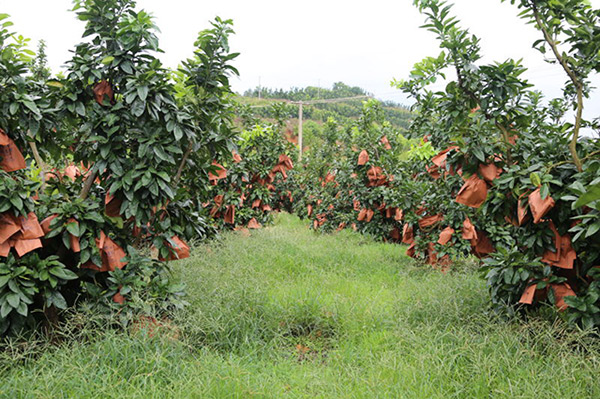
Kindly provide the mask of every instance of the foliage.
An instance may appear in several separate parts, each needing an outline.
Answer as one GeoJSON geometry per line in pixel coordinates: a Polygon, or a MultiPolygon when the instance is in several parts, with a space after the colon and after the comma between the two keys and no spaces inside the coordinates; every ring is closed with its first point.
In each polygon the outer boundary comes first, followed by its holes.
{"type": "Polygon", "coordinates": [[[383,239],[410,244],[408,255],[447,271],[456,260],[472,254],[485,260],[484,268],[494,307],[512,312],[522,303],[521,309],[550,301],[572,321],[588,326],[596,324],[598,304],[595,267],[600,263],[600,228],[597,186],[600,181],[598,141],[579,138],[579,127],[594,125],[581,118],[582,100],[589,91],[589,76],[596,70],[598,54],[595,38],[600,12],[581,2],[519,2],[524,17],[541,31],[542,39],[534,44],[541,50],[549,46],[569,78],[564,88],[564,98],[545,101],[522,76],[527,69],[516,59],[482,65],[479,39],[462,28],[446,2],[437,0],[414,1],[427,20],[424,27],[435,34],[440,43],[441,53],[416,64],[406,80],[393,83],[416,100],[408,137],[419,137],[423,140],[409,142],[389,130],[376,107],[366,104],[361,117],[347,130],[336,130],[316,157],[305,162],[305,176],[293,174],[304,196],[295,209],[300,216],[309,215],[313,228],[330,230],[348,227],[383,239]],[[564,122],[568,108],[575,109],[575,123],[564,122]],[[445,81],[445,89],[432,92],[430,85],[445,81]],[[383,135],[392,145],[384,146],[383,135]]]}
{"type": "MultiPolygon", "coordinates": [[[[481,271],[484,275],[491,294],[493,306],[502,311],[512,312],[514,304],[518,302],[523,292],[528,285],[535,284],[540,288],[544,288],[547,283],[550,276],[551,270],[549,266],[545,266],[539,259],[529,259],[528,255],[514,249],[510,249],[500,248],[497,252],[493,254],[488,258],[484,259],[481,271]]],[[[564,278],[551,277],[555,280],[551,282],[563,282],[564,278]]]]}
{"type": "Polygon", "coordinates": [[[25,327],[32,327],[32,311],[36,308],[47,308],[66,309],[68,305],[66,300],[61,291],[65,291],[65,285],[70,281],[79,278],[76,274],[59,261],[58,256],[50,256],[42,259],[34,252],[17,260],[11,253],[0,265],[0,334],[5,334],[8,330],[13,334],[21,333],[25,327]]]}
{"type": "Polygon", "coordinates": [[[74,2],[78,18],[86,23],[83,42],[76,46],[66,76],[51,77],[45,63],[45,47],[41,44],[38,56],[26,49],[26,39],[9,34],[5,15],[1,15],[0,46],[0,76],[3,88],[0,92],[0,151],[0,218],[0,268],[2,272],[0,302],[0,334],[17,332],[25,327],[35,329],[41,320],[53,326],[60,318],[59,311],[71,307],[85,307],[101,314],[117,312],[124,324],[143,314],[161,317],[186,303],[181,299],[183,286],[173,283],[168,261],[189,256],[190,249],[184,240],[199,240],[209,235],[208,223],[202,216],[202,204],[207,197],[212,160],[233,148],[229,76],[238,72],[229,63],[238,55],[229,52],[228,37],[232,32],[231,22],[217,18],[212,28],[199,33],[196,53],[175,73],[164,68],[155,55],[159,50],[155,24],[148,12],[136,10],[133,0],[84,0],[74,2]]]}
{"type": "Polygon", "coordinates": [[[215,175],[211,192],[212,200],[204,204],[206,210],[212,218],[216,228],[227,226],[234,228],[246,226],[250,228],[257,228],[272,221],[271,212],[281,209],[280,200],[282,195],[290,199],[292,193],[282,193],[281,187],[287,179],[288,173],[294,166],[291,156],[293,146],[284,137],[281,130],[281,123],[270,124],[265,123],[256,125],[241,132],[239,139],[236,143],[237,149],[228,157],[224,157],[223,165],[216,163],[217,168],[222,168],[221,176],[215,175]]]}
{"type": "MultiPolygon", "coordinates": [[[[564,90],[565,97],[544,105],[540,94],[529,90],[530,84],[521,77],[525,69],[518,61],[511,60],[487,65],[477,65],[481,57],[478,38],[461,28],[444,1],[414,1],[428,19],[424,27],[436,34],[443,52],[416,65],[408,81],[397,82],[398,86],[417,100],[416,117],[411,129],[428,135],[436,148],[455,148],[443,163],[445,171],[460,171],[465,181],[435,175],[437,170],[429,170],[438,186],[447,186],[447,192],[458,199],[451,206],[466,223],[453,228],[461,230],[465,239],[469,234],[466,219],[475,226],[473,231],[478,237],[472,244],[476,255],[485,256],[497,250],[485,267],[493,304],[511,306],[519,303],[536,303],[547,297],[561,309],[565,309],[563,297],[569,305],[575,296],[586,296],[594,280],[581,278],[599,261],[598,214],[596,209],[580,207],[587,200],[594,203],[593,188],[598,178],[597,142],[578,138],[579,126],[588,125],[577,112],[575,124],[563,122],[561,117],[571,105],[578,112],[583,105],[580,94],[589,92],[587,79],[597,62],[597,42],[586,44],[595,31],[598,11],[581,2],[519,2],[524,17],[542,32],[542,39],[533,44],[544,53],[546,46],[551,47],[557,62],[561,64],[569,78],[564,90]],[[482,190],[482,202],[477,203],[461,200],[461,192],[470,190],[469,181],[478,183],[482,190]],[[427,87],[438,79],[445,79],[450,68],[457,73],[456,80],[448,83],[444,91],[431,92],[427,87]],[[573,35],[561,44],[566,50],[557,51],[557,37],[563,34],[573,35]],[[487,244],[479,243],[484,236],[487,244]]],[[[451,212],[448,208],[445,218],[447,223],[451,212]]],[[[576,310],[569,306],[567,314],[576,310]]]]}
{"type": "Polygon", "coordinates": [[[309,216],[313,228],[326,231],[338,230],[348,226],[384,239],[389,238],[389,233],[400,226],[399,221],[390,216],[401,199],[392,195],[408,173],[403,170],[405,163],[411,156],[411,147],[415,147],[418,141],[406,139],[386,121],[379,103],[373,99],[364,103],[362,113],[358,120],[344,126],[331,118],[324,127],[323,144],[308,153],[303,161],[303,169],[290,174],[296,185],[294,209],[301,217],[309,216]],[[359,216],[368,210],[372,215],[368,221],[359,216]],[[368,159],[364,164],[359,161],[363,152],[368,154],[368,159]]]}

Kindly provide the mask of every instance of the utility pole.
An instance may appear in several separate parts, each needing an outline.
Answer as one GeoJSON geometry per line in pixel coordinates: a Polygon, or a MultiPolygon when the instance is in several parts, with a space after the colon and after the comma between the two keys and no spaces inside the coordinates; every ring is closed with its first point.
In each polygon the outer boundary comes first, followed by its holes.
{"type": "Polygon", "coordinates": [[[303,147],[303,105],[302,101],[299,101],[299,109],[298,120],[299,118],[298,127],[298,133],[299,153],[299,163],[302,159],[303,147]]]}
{"type": "MultiPolygon", "coordinates": [[[[298,115],[298,133],[299,155],[299,161],[303,160],[302,159],[303,147],[303,105],[308,105],[340,102],[365,98],[373,98],[369,95],[358,96],[341,98],[337,98],[318,100],[312,100],[304,102],[302,101],[278,100],[281,102],[292,104],[296,104],[299,106],[298,115]]],[[[259,105],[251,106],[251,108],[255,108],[268,106],[263,104],[264,105],[259,105]]]]}

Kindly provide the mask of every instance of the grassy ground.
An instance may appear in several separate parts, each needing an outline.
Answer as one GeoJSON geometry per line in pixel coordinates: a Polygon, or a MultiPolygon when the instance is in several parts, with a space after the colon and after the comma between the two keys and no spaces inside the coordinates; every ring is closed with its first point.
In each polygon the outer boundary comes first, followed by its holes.
{"type": "Polygon", "coordinates": [[[140,333],[126,334],[108,331],[91,341],[71,343],[4,370],[0,376],[0,397],[22,398],[395,398],[600,398],[600,350],[556,323],[536,319],[527,323],[501,321],[486,312],[488,300],[484,284],[474,272],[466,267],[445,275],[411,263],[400,246],[377,243],[346,231],[332,236],[315,236],[299,219],[281,214],[276,225],[246,237],[239,233],[227,234],[221,242],[197,249],[193,257],[177,264],[177,272],[188,285],[190,307],[176,318],[178,339],[171,330],[158,337],[140,333]]]}

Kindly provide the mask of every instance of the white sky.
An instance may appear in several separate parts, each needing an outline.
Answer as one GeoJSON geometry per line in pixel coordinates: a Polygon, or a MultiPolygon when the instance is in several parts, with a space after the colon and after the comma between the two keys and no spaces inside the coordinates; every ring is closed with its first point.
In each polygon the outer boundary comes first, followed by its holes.
{"type": "MultiPolygon", "coordinates": [[[[408,103],[403,94],[389,85],[392,78],[405,79],[414,63],[426,56],[440,54],[434,35],[418,27],[425,21],[409,0],[305,0],[298,2],[279,0],[216,0],[210,1],[176,0],[137,0],[137,7],[153,14],[160,29],[160,47],[166,52],[159,56],[168,67],[176,67],[180,61],[192,55],[194,42],[199,31],[209,27],[209,22],[217,15],[225,19],[233,19],[236,33],[231,40],[232,51],[241,52],[234,64],[242,74],[231,82],[237,93],[260,85],[272,88],[303,87],[309,85],[327,87],[338,81],[362,87],[379,98],[408,103]]],[[[560,68],[545,63],[539,53],[531,48],[531,44],[540,37],[538,32],[518,18],[517,8],[499,0],[454,0],[454,13],[470,31],[480,37],[485,62],[502,61],[508,58],[522,58],[529,70],[527,78],[549,97],[558,97],[566,77],[560,68]]],[[[55,73],[70,56],[69,50],[81,40],[84,24],[74,17],[71,0],[0,0],[0,11],[11,15],[14,31],[32,39],[34,50],[38,39],[47,41],[49,64],[55,73]]],[[[587,105],[586,118],[600,116],[600,95],[597,90],[587,105]]],[[[600,0],[591,0],[594,8],[600,8],[600,0]]],[[[600,77],[594,77],[594,85],[600,87],[600,77]]]]}

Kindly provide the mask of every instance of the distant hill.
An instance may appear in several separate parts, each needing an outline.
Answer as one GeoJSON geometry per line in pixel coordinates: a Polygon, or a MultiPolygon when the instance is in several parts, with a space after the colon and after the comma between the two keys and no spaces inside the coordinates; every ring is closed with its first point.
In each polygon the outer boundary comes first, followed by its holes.
{"type": "MultiPolygon", "coordinates": [[[[253,111],[258,117],[267,118],[274,117],[270,104],[280,102],[326,100],[362,96],[372,96],[361,87],[352,87],[338,81],[331,89],[311,86],[303,88],[292,88],[288,90],[264,88],[257,88],[245,91],[238,99],[239,103],[251,106],[253,111]]],[[[361,98],[339,102],[305,105],[303,109],[303,118],[307,121],[312,121],[318,123],[326,122],[329,118],[333,118],[342,123],[359,117],[362,107],[362,103],[368,98],[361,98]]],[[[380,101],[387,121],[394,127],[402,131],[408,129],[412,115],[407,106],[390,101],[380,101]]],[[[278,110],[291,118],[297,117],[297,105],[291,105],[283,110],[278,110]]]]}

